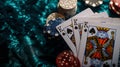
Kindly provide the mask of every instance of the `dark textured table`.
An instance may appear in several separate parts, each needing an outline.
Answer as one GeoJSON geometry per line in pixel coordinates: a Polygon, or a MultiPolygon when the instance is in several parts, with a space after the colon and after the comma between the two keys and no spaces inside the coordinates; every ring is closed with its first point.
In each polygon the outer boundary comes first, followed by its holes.
{"type": "MultiPolygon", "coordinates": [[[[3,57],[5,61],[1,61],[0,59],[0,66],[5,67],[54,67],[56,66],[55,59],[56,61],[56,57],[61,51],[65,50],[69,50],[69,48],[62,38],[56,39],[48,39],[44,33],[43,35],[43,30],[45,22],[46,24],[46,19],[48,15],[54,12],[58,12],[57,6],[58,2],[58,0],[0,0],[0,57],[3,57]]],[[[99,6],[94,8],[92,7],[90,7],[84,4],[83,0],[78,0],[77,7],[78,5],[77,13],[78,13],[85,9],[89,7],[90,8],[95,12],[99,12],[98,13],[106,11],[110,17],[120,17],[120,16],[109,10],[109,0],[104,0],[104,2],[103,4],[99,6]]]]}

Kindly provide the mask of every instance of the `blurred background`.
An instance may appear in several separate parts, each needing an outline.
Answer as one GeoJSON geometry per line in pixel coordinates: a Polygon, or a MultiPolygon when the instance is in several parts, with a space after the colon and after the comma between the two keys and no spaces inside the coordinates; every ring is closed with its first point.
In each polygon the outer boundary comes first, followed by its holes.
{"type": "MultiPolygon", "coordinates": [[[[49,39],[46,34],[43,33],[44,29],[44,26],[46,22],[48,15],[54,12],[58,12],[58,10],[57,5],[59,0],[0,0],[0,67],[56,67],[56,62],[55,64],[56,57],[61,51],[65,50],[69,50],[69,48],[61,37],[49,39]]],[[[95,12],[99,12],[97,13],[103,12],[107,12],[110,18],[111,17],[120,17],[120,16],[115,13],[109,9],[109,4],[110,0],[104,0],[102,5],[101,5],[97,7],[91,7],[86,5],[83,1],[84,0],[78,0],[77,5],[77,14],[85,9],[89,7],[90,8],[95,12]]]]}

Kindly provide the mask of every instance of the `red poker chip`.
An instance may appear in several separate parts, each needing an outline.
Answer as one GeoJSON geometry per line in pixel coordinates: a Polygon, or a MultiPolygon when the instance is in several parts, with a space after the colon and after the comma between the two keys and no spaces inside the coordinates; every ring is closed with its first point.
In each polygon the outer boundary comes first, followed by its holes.
{"type": "Polygon", "coordinates": [[[77,57],[75,57],[73,53],[69,50],[66,50],[62,52],[57,56],[56,61],[57,67],[80,67],[80,63],[77,57]]]}
{"type": "Polygon", "coordinates": [[[113,0],[115,8],[116,8],[116,10],[120,12],[120,0],[119,1],[118,3],[118,0],[113,0]]]}
{"type": "Polygon", "coordinates": [[[120,0],[114,0],[115,5],[120,8],[120,0]]]}
{"type": "Polygon", "coordinates": [[[120,15],[120,9],[119,11],[116,5],[115,7],[115,3],[114,0],[111,0],[109,5],[110,9],[116,13],[116,14],[120,15]]]}

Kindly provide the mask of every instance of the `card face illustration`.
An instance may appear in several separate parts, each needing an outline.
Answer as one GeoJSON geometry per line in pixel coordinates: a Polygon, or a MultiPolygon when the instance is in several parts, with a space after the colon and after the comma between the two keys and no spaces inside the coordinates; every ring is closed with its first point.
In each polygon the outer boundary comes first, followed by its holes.
{"type": "Polygon", "coordinates": [[[87,20],[86,18],[86,21],[84,21],[82,33],[82,37],[80,49],[79,58],[82,62],[81,63],[82,67],[107,67],[105,66],[113,67],[118,65],[119,49],[120,45],[119,47],[119,40],[118,36],[119,36],[118,34],[120,33],[119,30],[119,25],[108,23],[104,23],[100,22],[100,20],[96,22],[96,20],[87,20]]]}
{"type": "Polygon", "coordinates": [[[86,65],[97,67],[101,67],[101,65],[109,65],[109,67],[111,63],[112,64],[113,53],[114,49],[114,45],[116,30],[114,29],[106,28],[104,27],[90,26],[89,25],[87,35],[87,39],[85,49],[84,55],[83,66],[86,65]]]}

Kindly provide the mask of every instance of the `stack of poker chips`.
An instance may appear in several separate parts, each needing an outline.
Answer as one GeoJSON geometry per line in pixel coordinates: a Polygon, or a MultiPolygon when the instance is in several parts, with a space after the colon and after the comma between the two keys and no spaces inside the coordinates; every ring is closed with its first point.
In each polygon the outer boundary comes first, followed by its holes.
{"type": "Polygon", "coordinates": [[[63,15],[56,12],[55,13],[51,13],[47,18],[46,23],[44,29],[44,31],[42,31],[48,35],[47,37],[50,39],[56,37],[60,36],[59,35],[58,31],[56,30],[56,26],[62,23],[65,19],[65,17],[63,15]]]}
{"type": "Polygon", "coordinates": [[[56,26],[60,24],[64,21],[66,20],[64,19],[67,19],[75,15],[77,10],[77,0],[59,0],[58,7],[58,12],[52,13],[47,17],[46,23],[44,27],[44,31],[42,31],[46,34],[48,34],[47,37],[49,39],[56,37],[60,36],[59,35],[58,31],[56,30],[56,26]]]}
{"type": "Polygon", "coordinates": [[[85,4],[93,7],[96,7],[102,4],[103,4],[103,0],[84,0],[85,4]]]}
{"type": "Polygon", "coordinates": [[[109,4],[109,8],[114,12],[119,15],[120,15],[120,0],[111,0],[109,4]]]}
{"type": "Polygon", "coordinates": [[[75,15],[77,10],[77,0],[59,0],[58,7],[58,12],[65,16],[65,18],[69,18],[75,15]]]}

